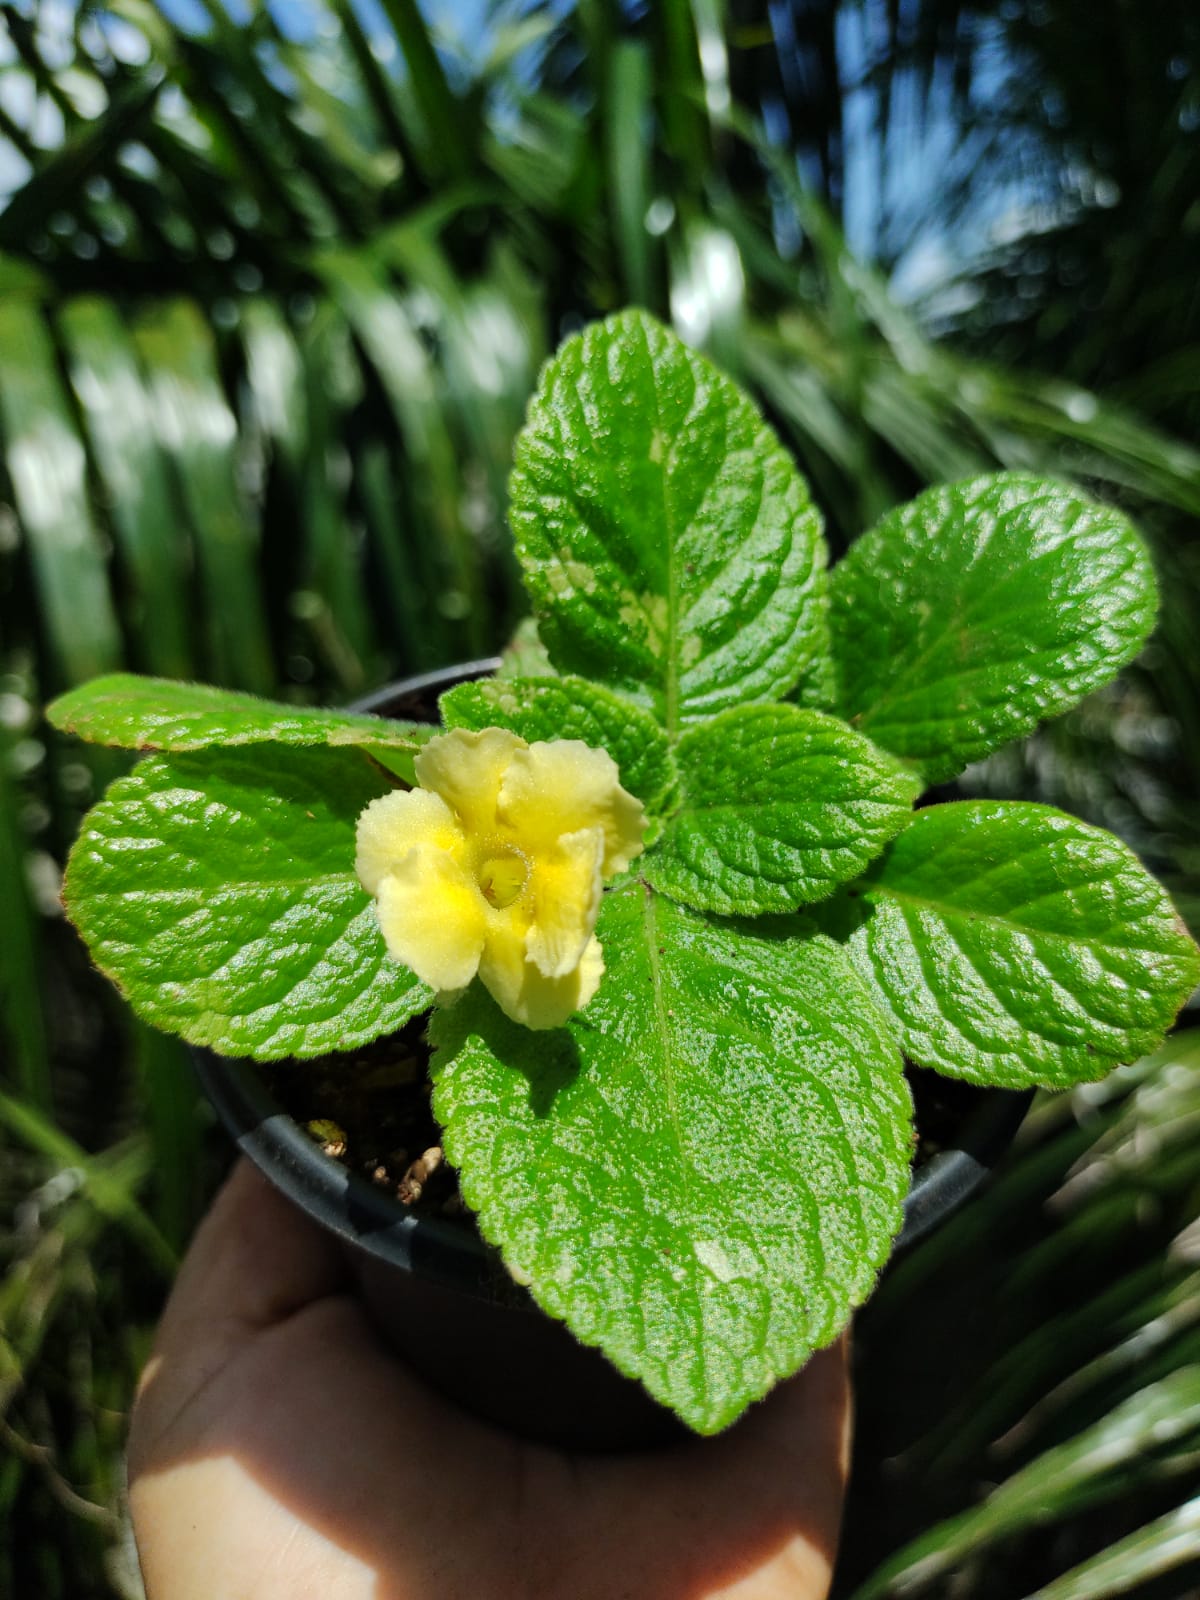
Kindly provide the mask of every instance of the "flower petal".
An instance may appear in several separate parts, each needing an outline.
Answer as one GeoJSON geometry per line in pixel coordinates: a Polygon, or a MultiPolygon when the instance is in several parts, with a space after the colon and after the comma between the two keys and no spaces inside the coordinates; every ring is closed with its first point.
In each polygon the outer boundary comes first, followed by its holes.
{"type": "Polygon", "coordinates": [[[532,1029],[546,1029],[560,1026],[594,996],[604,972],[602,951],[598,940],[593,937],[587,943],[578,966],[560,978],[546,978],[533,962],[526,959],[521,944],[515,939],[498,939],[494,936],[489,939],[479,966],[479,977],[507,1016],[532,1029]]]}
{"type": "Polygon", "coordinates": [[[383,878],[378,891],[378,920],[391,956],[439,991],[459,990],[471,981],[478,967],[486,933],[486,905],[473,880],[449,852],[418,844],[383,878]]]}
{"type": "Polygon", "coordinates": [[[448,806],[438,795],[415,789],[393,791],[371,802],[358,818],[356,841],[356,870],[363,887],[371,894],[376,894],[384,877],[393,870],[414,846],[423,844],[455,854],[465,843],[465,838],[448,806]]]}
{"type": "Polygon", "coordinates": [[[529,885],[531,925],[525,939],[525,954],[546,978],[560,978],[576,968],[593,933],[600,906],[605,839],[600,826],[562,835],[549,855],[535,859],[529,885]]]}
{"type": "Polygon", "coordinates": [[[618,766],[605,751],[594,749],[576,739],[550,742],[539,741],[512,755],[499,794],[499,814],[532,853],[548,853],[562,835],[597,826],[604,830],[605,849],[601,870],[606,878],[626,867],[642,849],[646,817],[641,803],[620,786],[618,766]]]}
{"type": "Polygon", "coordinates": [[[416,776],[423,789],[434,791],[444,799],[471,834],[488,834],[495,829],[497,799],[505,771],[515,754],[527,748],[525,741],[507,730],[489,727],[481,731],[456,729],[428,741],[414,760],[416,776]]]}

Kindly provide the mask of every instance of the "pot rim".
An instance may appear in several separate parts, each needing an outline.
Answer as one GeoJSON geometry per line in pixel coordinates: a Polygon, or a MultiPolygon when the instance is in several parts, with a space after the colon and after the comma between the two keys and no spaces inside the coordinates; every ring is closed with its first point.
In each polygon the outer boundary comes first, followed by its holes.
{"type": "MultiPolygon", "coordinates": [[[[192,1057],[203,1088],[236,1144],[289,1198],[335,1234],[400,1269],[418,1273],[478,1297],[495,1299],[497,1276],[494,1252],[474,1229],[410,1209],[325,1154],[269,1094],[252,1060],[217,1056],[206,1048],[192,1047],[192,1057]]],[[[893,1256],[927,1234],[979,1188],[1014,1137],[1032,1101],[1032,1091],[982,1090],[979,1108],[965,1120],[957,1145],[940,1151],[916,1171],[904,1204],[904,1222],[893,1248],[893,1256]]],[[[358,712],[385,712],[401,698],[444,689],[496,672],[500,658],[490,657],[401,679],[358,699],[351,708],[358,712]]],[[[530,1312],[537,1309],[526,1295],[530,1312]]]]}

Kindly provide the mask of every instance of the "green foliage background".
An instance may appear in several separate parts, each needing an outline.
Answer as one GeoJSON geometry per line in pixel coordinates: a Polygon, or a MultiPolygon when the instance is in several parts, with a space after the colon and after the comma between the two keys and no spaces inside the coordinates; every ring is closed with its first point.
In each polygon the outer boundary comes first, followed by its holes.
{"type": "MultiPolygon", "coordinates": [[[[521,611],[504,511],[510,447],[541,358],[581,320],[633,301],[667,316],[756,394],[826,509],[834,551],[922,483],[1002,466],[1071,476],[1133,513],[1152,540],[1166,598],[1162,627],[1135,670],[1056,727],[970,772],[962,791],[1045,799],[1120,832],[1194,913],[1200,906],[1199,552],[1200,307],[1193,266],[1199,207],[1200,23],[1188,6],[1167,6],[1151,37],[1123,5],[794,5],[776,44],[764,13],[721,0],[486,6],[482,45],[439,34],[410,0],[385,0],[371,30],[348,0],[313,0],[302,39],[280,6],[197,3],[189,28],[142,0],[64,9],[25,0],[0,6],[0,134],[24,174],[0,217],[0,1040],[4,1060],[0,1325],[0,1592],[79,1597],[137,1594],[121,1498],[119,1451],[131,1385],[171,1268],[221,1163],[175,1043],[141,1031],[100,984],[56,910],[58,868],[83,810],[122,763],[49,734],[39,704],[93,672],[123,666],[311,700],[344,700],[392,675],[492,651],[521,611]],[[929,221],[962,239],[986,183],[1036,199],[1042,220],[960,256],[955,290],[901,305],[885,277],[929,221]],[[866,108],[884,181],[870,265],[845,245],[849,123],[866,108]],[[937,185],[895,192],[904,146],[952,133],[937,185]],[[871,48],[848,59],[845,38],[858,16],[871,48]],[[993,85],[997,48],[1011,69],[1002,93],[993,85]]],[[[840,1590],[992,1597],[1194,1594],[1200,1557],[1200,1290],[1195,1272],[1200,1053],[1187,1034],[1104,1086],[1042,1105],[995,1189],[895,1269],[859,1327],[861,1446],[840,1590]]]]}

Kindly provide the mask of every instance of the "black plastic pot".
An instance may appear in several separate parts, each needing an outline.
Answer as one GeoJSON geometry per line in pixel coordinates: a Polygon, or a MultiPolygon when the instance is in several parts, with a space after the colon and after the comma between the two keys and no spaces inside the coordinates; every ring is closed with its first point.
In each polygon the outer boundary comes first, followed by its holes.
{"type": "MultiPolygon", "coordinates": [[[[252,1063],[197,1050],[193,1053],[203,1089],[240,1149],[293,1201],[341,1240],[369,1311],[381,1332],[430,1382],[475,1413],[521,1434],[577,1448],[612,1449],[643,1447],[683,1437],[687,1430],[636,1383],[620,1375],[599,1352],[580,1344],[508,1277],[495,1255],[473,1231],[438,1217],[417,1214],[326,1156],[269,1095],[252,1063]]],[[[978,1188],[1021,1126],[1031,1095],[981,1090],[956,1139],[917,1170],[905,1207],[905,1221],[896,1249],[903,1250],[940,1223],[978,1188]]],[[[498,663],[486,659],[407,680],[364,699],[354,708],[418,720],[435,720],[437,695],[453,685],[489,674],[498,663]]]]}

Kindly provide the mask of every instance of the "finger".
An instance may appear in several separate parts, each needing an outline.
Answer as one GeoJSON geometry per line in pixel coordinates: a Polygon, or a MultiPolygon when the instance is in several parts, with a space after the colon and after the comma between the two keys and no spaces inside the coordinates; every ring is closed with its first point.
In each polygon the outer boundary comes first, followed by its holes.
{"type": "MultiPolygon", "coordinates": [[[[724,1435],[659,1454],[598,1464],[606,1480],[607,1515],[625,1528],[626,1563],[637,1575],[637,1592],[646,1596],[689,1595],[821,1596],[827,1592],[836,1552],[849,1463],[851,1405],[846,1338],[842,1339],[778,1388],[724,1435]]],[[[603,1540],[603,1529],[595,1530],[597,1545],[603,1540]]]]}
{"type": "Polygon", "coordinates": [[[342,1289],[346,1269],[335,1240],[271,1187],[247,1160],[241,1159],[197,1230],[165,1309],[150,1360],[142,1376],[132,1420],[129,1446],[131,1461],[141,1463],[151,1455],[156,1444],[211,1382],[255,1337],[342,1289]]]}
{"type": "Polygon", "coordinates": [[[205,1323],[238,1323],[249,1335],[283,1320],[314,1301],[342,1287],[346,1273],[334,1236],[313,1222],[268,1183],[248,1160],[241,1158],[218,1195],[192,1242],[171,1297],[160,1330],[159,1349],[167,1348],[182,1335],[191,1346],[205,1323]]]}

